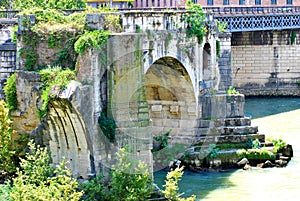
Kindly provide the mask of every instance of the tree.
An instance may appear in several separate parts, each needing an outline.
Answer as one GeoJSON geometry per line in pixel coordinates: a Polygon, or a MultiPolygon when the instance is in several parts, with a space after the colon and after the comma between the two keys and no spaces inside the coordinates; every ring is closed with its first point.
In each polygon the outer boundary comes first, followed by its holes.
{"type": "Polygon", "coordinates": [[[82,9],[86,7],[86,0],[15,0],[13,6],[14,9],[23,10],[31,9],[35,7],[37,8],[48,9],[82,9]]]}
{"type": "Polygon", "coordinates": [[[6,9],[10,8],[11,2],[11,0],[1,0],[0,3],[0,9],[4,8],[5,9],[6,9]]]}

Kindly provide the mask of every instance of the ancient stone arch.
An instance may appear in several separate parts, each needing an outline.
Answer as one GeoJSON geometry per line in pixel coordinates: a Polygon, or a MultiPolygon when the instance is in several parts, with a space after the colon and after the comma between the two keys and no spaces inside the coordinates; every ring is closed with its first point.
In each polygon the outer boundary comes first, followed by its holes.
{"type": "Polygon", "coordinates": [[[190,119],[194,119],[197,115],[196,109],[197,109],[196,99],[192,82],[190,77],[184,66],[175,58],[167,56],[157,59],[148,69],[145,75],[146,95],[146,99],[149,106],[149,112],[153,128],[153,135],[157,135],[166,132],[171,129],[172,130],[171,137],[176,141],[175,136],[181,135],[179,136],[189,135],[186,131],[189,126],[185,123],[190,119]]]}

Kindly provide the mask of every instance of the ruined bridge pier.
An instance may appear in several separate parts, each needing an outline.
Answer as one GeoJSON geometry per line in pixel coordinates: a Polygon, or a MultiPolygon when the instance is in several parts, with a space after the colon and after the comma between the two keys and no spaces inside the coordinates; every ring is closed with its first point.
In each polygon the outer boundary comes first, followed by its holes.
{"type": "MultiPolygon", "coordinates": [[[[65,157],[69,162],[74,175],[86,178],[88,174],[96,174],[103,172],[113,164],[115,152],[122,147],[128,147],[131,151],[133,158],[143,160],[152,168],[153,164],[151,151],[153,137],[165,133],[171,129],[170,143],[182,143],[188,145],[200,143],[237,142],[242,142],[250,138],[258,138],[264,141],[264,135],[259,135],[257,127],[252,127],[250,119],[244,117],[244,95],[238,95],[229,96],[224,91],[232,85],[231,68],[231,34],[218,35],[216,26],[212,26],[201,44],[194,38],[187,38],[182,30],[177,28],[186,26],[179,20],[184,12],[165,12],[137,11],[135,12],[120,12],[122,22],[123,32],[109,35],[105,49],[100,50],[90,49],[78,57],[78,67],[77,78],[79,82],[72,82],[65,93],[61,94],[57,100],[52,100],[49,114],[41,126],[37,120],[36,108],[39,98],[38,85],[40,84],[39,75],[31,72],[17,71],[17,90],[20,106],[18,111],[13,114],[17,131],[30,133],[34,130],[33,135],[50,148],[52,154],[53,162],[57,163],[65,157]],[[98,118],[106,108],[109,117],[115,120],[117,126],[116,133],[116,142],[110,143],[103,134],[98,124],[98,118]],[[219,39],[220,57],[217,59],[217,48],[219,39]]],[[[88,26],[92,28],[103,29],[103,15],[92,14],[87,17],[88,26]]]]}

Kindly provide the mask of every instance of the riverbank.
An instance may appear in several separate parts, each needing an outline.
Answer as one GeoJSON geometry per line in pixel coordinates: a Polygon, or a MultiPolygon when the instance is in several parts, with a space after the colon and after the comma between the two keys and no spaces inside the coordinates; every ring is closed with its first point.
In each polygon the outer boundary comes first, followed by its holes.
{"type": "MultiPolygon", "coordinates": [[[[250,171],[237,170],[227,173],[205,173],[199,174],[188,172],[185,173],[179,186],[182,191],[187,193],[187,195],[196,194],[198,199],[202,201],[222,201],[226,200],[237,201],[243,200],[244,201],[253,200],[257,201],[268,200],[276,201],[283,200],[291,201],[298,200],[300,194],[299,190],[300,180],[300,156],[300,110],[294,110],[292,111],[278,114],[252,120],[252,124],[258,126],[260,133],[266,134],[266,138],[282,138],[288,143],[293,145],[294,152],[294,156],[286,168],[270,168],[264,169],[258,168],[254,168],[250,171]]],[[[158,181],[160,176],[156,176],[157,183],[163,184],[163,181],[158,181]]]]}

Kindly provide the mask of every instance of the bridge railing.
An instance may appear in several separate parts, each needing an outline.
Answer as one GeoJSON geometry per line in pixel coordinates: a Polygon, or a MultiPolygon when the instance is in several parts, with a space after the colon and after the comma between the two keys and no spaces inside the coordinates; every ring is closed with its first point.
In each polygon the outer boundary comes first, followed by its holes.
{"type": "Polygon", "coordinates": [[[266,13],[299,13],[300,11],[300,6],[285,6],[277,7],[279,6],[264,7],[247,6],[243,7],[203,7],[203,10],[214,13],[219,14],[234,14],[243,13],[247,14],[266,13]]]}

